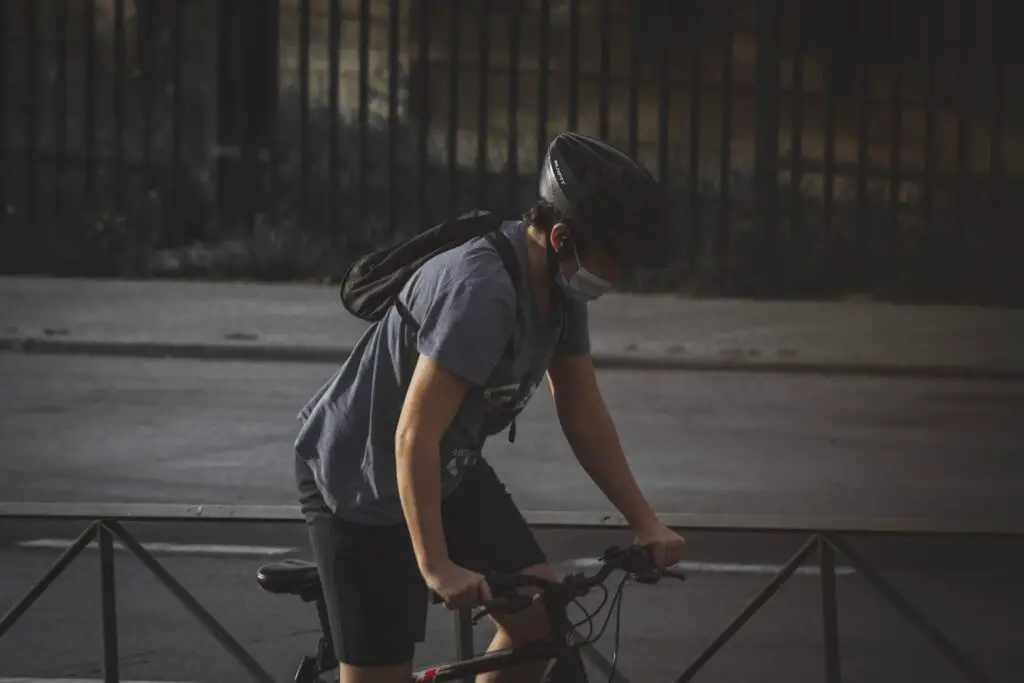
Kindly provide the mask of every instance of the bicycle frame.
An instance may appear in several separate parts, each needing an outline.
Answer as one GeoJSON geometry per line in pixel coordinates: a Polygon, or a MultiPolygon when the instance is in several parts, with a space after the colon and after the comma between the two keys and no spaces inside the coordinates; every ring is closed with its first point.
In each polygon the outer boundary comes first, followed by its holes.
{"type": "Polygon", "coordinates": [[[547,660],[556,660],[574,648],[562,643],[549,640],[527,644],[517,648],[484,654],[473,658],[443,665],[430,667],[414,672],[412,680],[417,683],[440,683],[462,679],[478,674],[510,668],[530,661],[547,660]]]}
{"type": "Polygon", "coordinates": [[[412,680],[416,683],[440,683],[468,678],[478,674],[507,669],[527,662],[543,660],[555,663],[544,681],[551,683],[588,683],[577,645],[568,643],[573,629],[564,608],[549,610],[553,634],[545,640],[527,644],[511,649],[485,653],[479,656],[439,666],[428,667],[414,672],[412,680]]]}

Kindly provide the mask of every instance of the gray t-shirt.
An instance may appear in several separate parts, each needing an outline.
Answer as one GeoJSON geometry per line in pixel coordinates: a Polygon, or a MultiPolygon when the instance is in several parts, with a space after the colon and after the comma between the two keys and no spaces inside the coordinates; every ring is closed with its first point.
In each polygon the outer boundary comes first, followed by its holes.
{"type": "Polygon", "coordinates": [[[441,480],[443,497],[454,491],[468,463],[479,456],[485,438],[507,429],[513,418],[523,409],[543,379],[554,353],[589,354],[589,337],[586,304],[571,301],[545,315],[540,310],[529,282],[525,223],[505,222],[501,228],[516,250],[523,284],[519,296],[521,324],[517,324],[516,292],[497,251],[482,237],[436,256],[418,269],[399,295],[420,326],[417,332],[393,307],[367,329],[344,364],[311,399],[298,416],[303,423],[295,443],[296,450],[310,464],[325,502],[338,516],[355,522],[386,525],[402,521],[403,514],[398,493],[394,441],[403,402],[419,353],[472,383],[469,391],[441,442],[441,480]],[[514,352],[510,360],[505,351],[513,333],[514,352]]]}

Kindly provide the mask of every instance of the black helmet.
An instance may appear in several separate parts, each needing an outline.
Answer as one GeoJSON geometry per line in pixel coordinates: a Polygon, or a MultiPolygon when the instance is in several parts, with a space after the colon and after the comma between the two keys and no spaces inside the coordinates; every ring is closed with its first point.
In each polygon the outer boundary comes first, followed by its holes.
{"type": "Polygon", "coordinates": [[[542,166],[539,188],[540,197],[566,213],[586,239],[620,257],[625,264],[653,268],[664,267],[670,255],[669,228],[666,204],[660,188],[650,173],[622,151],[602,141],[577,133],[560,133],[550,144],[542,166]]]}

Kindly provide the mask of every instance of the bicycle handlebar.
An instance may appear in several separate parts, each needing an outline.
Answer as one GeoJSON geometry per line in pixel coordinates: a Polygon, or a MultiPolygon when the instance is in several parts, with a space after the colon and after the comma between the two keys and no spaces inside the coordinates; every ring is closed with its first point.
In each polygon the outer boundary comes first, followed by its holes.
{"type": "Polygon", "coordinates": [[[601,568],[590,577],[582,574],[570,574],[560,581],[552,582],[540,577],[524,574],[493,574],[486,576],[494,599],[484,604],[484,613],[514,613],[524,610],[532,604],[533,598],[520,594],[516,589],[522,587],[540,588],[546,600],[555,597],[566,606],[576,598],[582,597],[601,584],[616,570],[625,571],[632,579],[641,583],[654,584],[664,577],[685,581],[686,577],[680,570],[671,568],[659,569],[655,566],[650,547],[634,545],[623,549],[616,546],[609,547],[601,559],[601,568]]]}

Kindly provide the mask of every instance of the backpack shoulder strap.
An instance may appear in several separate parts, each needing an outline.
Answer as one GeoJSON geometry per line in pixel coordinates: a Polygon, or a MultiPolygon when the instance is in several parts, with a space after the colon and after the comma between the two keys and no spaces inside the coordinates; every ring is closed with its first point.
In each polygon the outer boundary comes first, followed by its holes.
{"type": "Polygon", "coordinates": [[[513,246],[507,236],[498,230],[486,234],[486,238],[496,250],[499,255],[516,291],[518,297],[521,286],[521,272],[519,262],[513,246]]]}
{"type": "MultiPolygon", "coordinates": [[[[486,238],[498,253],[509,276],[516,293],[516,320],[517,326],[521,323],[523,315],[520,304],[520,293],[522,285],[522,279],[519,261],[512,244],[506,235],[499,230],[487,233],[486,238]]],[[[508,358],[513,358],[515,349],[515,331],[507,344],[505,353],[508,358]]]]}

